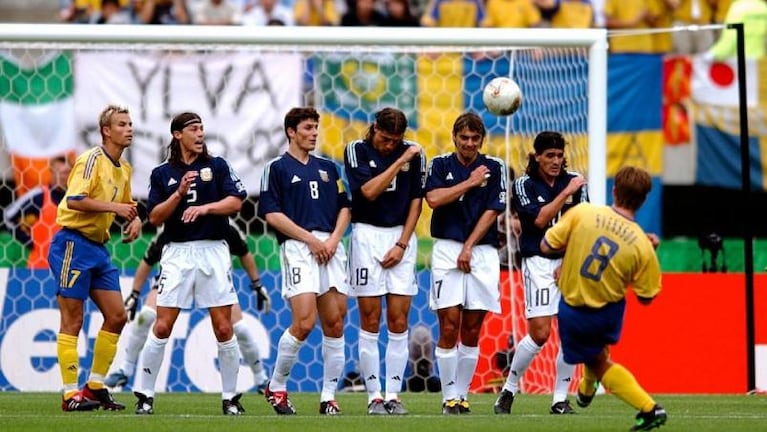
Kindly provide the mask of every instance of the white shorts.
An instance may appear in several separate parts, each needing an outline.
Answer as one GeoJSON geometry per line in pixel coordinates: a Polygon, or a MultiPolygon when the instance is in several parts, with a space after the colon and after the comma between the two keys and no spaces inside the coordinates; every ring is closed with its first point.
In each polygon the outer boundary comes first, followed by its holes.
{"type": "Polygon", "coordinates": [[[232,281],[232,270],[231,259],[227,245],[224,240],[200,240],[180,243],[170,242],[163,250],[160,261],[161,267],[161,273],[158,281],[157,306],[186,309],[190,309],[194,303],[197,307],[206,308],[235,304],[239,301],[232,281]]]}
{"type": "Polygon", "coordinates": [[[552,259],[539,256],[522,258],[522,267],[523,283],[525,291],[525,314],[527,319],[545,316],[553,316],[558,314],[558,306],[561,294],[554,277],[554,273],[557,267],[561,266],[562,259],[552,259]]]}
{"type": "Polygon", "coordinates": [[[350,295],[357,297],[371,297],[392,294],[412,296],[416,295],[418,291],[415,274],[417,243],[415,235],[411,235],[407,248],[404,252],[402,261],[393,267],[384,270],[380,264],[384,256],[399,240],[403,227],[377,227],[369,224],[355,223],[352,227],[352,231],[350,243],[350,258],[349,279],[351,290],[350,295]]]}
{"type": "MultiPolygon", "coordinates": [[[[348,295],[349,289],[347,277],[347,258],[344,245],[339,243],[335,254],[327,264],[319,265],[306,243],[293,239],[284,241],[280,248],[282,265],[282,295],[286,300],[298,294],[309,293],[314,293],[320,296],[328,292],[331,287],[336,288],[339,293],[348,295]]],[[[313,231],[312,234],[323,241],[329,237],[329,233],[313,231]]]]}
{"type": "Polygon", "coordinates": [[[462,306],[467,310],[483,310],[495,313],[501,313],[499,288],[500,278],[500,263],[497,249],[489,245],[479,245],[472,248],[471,265],[471,273],[465,273],[457,268],[457,259],[464,244],[451,240],[436,239],[434,243],[432,254],[432,282],[430,292],[430,309],[435,310],[456,306],[462,306]]]}

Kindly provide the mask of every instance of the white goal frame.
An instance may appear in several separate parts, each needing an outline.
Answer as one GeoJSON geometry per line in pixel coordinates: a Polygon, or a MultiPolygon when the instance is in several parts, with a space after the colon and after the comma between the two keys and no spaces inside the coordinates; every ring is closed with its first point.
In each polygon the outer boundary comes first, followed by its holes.
{"type": "Polygon", "coordinates": [[[127,25],[16,24],[0,24],[0,48],[25,43],[28,47],[87,48],[96,45],[144,44],[151,45],[258,45],[260,49],[272,47],[276,49],[289,47],[307,51],[333,51],[341,47],[399,47],[406,50],[410,47],[428,51],[430,47],[441,51],[462,50],[474,47],[506,49],[514,47],[588,47],[588,161],[589,193],[592,203],[606,204],[607,70],[607,31],[603,29],[549,29],[447,28],[377,28],[335,27],[175,26],[127,25]]]}

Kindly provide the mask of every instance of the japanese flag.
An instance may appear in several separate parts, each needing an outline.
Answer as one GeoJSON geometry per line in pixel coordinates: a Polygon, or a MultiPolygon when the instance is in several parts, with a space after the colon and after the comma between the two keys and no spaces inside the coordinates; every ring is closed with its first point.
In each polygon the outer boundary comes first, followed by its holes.
{"type": "MultiPolygon", "coordinates": [[[[736,59],[729,59],[723,62],[706,59],[702,55],[694,57],[692,71],[692,99],[701,104],[735,107],[739,105],[739,98],[737,68],[736,59]]],[[[758,103],[758,73],[757,62],[752,59],[746,59],[746,79],[747,107],[756,107],[758,103]]]]}

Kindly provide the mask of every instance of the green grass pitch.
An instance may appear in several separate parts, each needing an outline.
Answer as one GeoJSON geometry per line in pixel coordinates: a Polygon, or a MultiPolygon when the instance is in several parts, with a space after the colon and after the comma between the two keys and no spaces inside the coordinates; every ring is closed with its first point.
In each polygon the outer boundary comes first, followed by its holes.
{"type": "MultiPolygon", "coordinates": [[[[627,431],[633,423],[635,411],[611,395],[598,395],[588,409],[577,409],[578,415],[554,416],[548,413],[550,396],[521,395],[516,398],[511,416],[496,416],[492,411],[495,394],[471,395],[472,414],[446,417],[441,415],[440,395],[433,393],[402,393],[401,398],[412,415],[400,417],[371,417],[366,415],[366,395],[358,393],[337,393],[343,415],[336,417],[323,417],[318,414],[319,396],[312,393],[294,393],[290,395],[299,414],[291,417],[278,417],[260,394],[246,394],[242,401],[246,411],[242,417],[224,417],[221,411],[220,396],[216,394],[185,393],[157,394],[154,416],[138,416],[133,413],[134,396],[128,393],[116,393],[115,398],[129,406],[124,412],[85,412],[63,413],[60,408],[60,395],[51,393],[0,392],[0,430],[31,432],[154,432],[197,432],[312,431],[335,432],[341,431],[362,432],[393,431],[397,432],[500,431],[508,432],[517,431],[532,432],[541,431],[564,432],[627,431]]],[[[658,395],[655,399],[666,408],[669,414],[669,421],[660,431],[724,432],[751,431],[767,431],[767,397],[762,395],[749,396],[699,395],[658,395]]]]}

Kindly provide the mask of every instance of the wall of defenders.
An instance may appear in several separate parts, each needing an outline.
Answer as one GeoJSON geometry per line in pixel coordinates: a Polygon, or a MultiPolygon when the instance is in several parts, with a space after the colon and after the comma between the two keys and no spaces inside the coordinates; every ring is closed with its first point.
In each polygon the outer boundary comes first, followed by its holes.
{"type": "MultiPolygon", "coordinates": [[[[660,273],[654,251],[658,238],[644,233],[632,218],[650,190],[648,173],[629,166],[617,173],[612,207],[589,205],[583,175],[567,171],[564,136],[547,130],[536,135],[526,172],[514,181],[511,202],[507,204],[509,173],[504,161],[481,152],[487,132],[479,115],[468,111],[457,116],[451,128],[454,150],[428,160],[420,144],[405,139],[409,121],[401,110],[387,107],[376,112],[364,136],[347,144],[343,157],[349,191],[335,162],[314,153],[319,137],[319,113],[311,106],[289,109],[283,120],[288,150],[266,163],[260,187],[258,214],[276,234],[281,260],[281,297],[290,305],[291,321],[279,338],[274,368],[260,390],[278,415],[297,414],[286,388],[299,352],[317,323],[321,327],[322,379],[318,413],[335,416],[342,412],[335,395],[346,362],[344,327],[349,296],[356,299],[360,325],[358,347],[360,378],[367,394],[367,414],[379,416],[409,414],[400,393],[409,356],[409,311],[418,289],[415,273],[417,241],[414,233],[424,202],[432,209],[430,231],[433,241],[429,306],[437,316],[439,335],[434,349],[445,415],[470,414],[469,389],[479,359],[479,335],[488,312],[500,313],[499,217],[507,226],[507,208],[510,204],[521,253],[528,333],[517,345],[507,380],[494,407],[495,414],[509,414],[522,375],[548,338],[553,317],[559,314],[562,342],[551,414],[574,414],[566,392],[576,363],[587,366],[575,400],[581,408],[588,406],[599,383],[639,411],[633,430],[647,430],[665,423],[666,412],[640,387],[629,371],[610,360],[607,346],[618,341],[626,286],[633,280],[636,293],[648,303],[660,292],[660,273]],[[384,319],[387,339],[384,354],[378,350],[384,319]],[[351,227],[348,252],[341,239],[351,227]]],[[[172,118],[167,160],[152,170],[146,216],[165,236],[157,281],[155,318],[141,348],[141,368],[134,379],[135,414],[153,415],[156,381],[172,329],[181,311],[195,307],[208,310],[217,344],[223,415],[242,415],[241,393],[236,392],[239,363],[238,334],[232,324],[233,307],[241,315],[232,279],[230,217],[239,211],[247,190],[226,159],[208,154],[202,118],[188,111],[172,118]]],[[[66,195],[57,208],[58,231],[48,254],[51,270],[59,285],[57,296],[62,319],[56,348],[63,381],[62,404],[63,411],[124,410],[125,405],[114,400],[105,383],[127,315],[119,292],[118,273],[104,245],[115,216],[125,223],[124,242],[137,238],[142,223],[130,192],[131,166],[120,156],[132,143],[132,122],[127,108],[109,105],[99,117],[103,145],[78,156],[69,177],[66,195]],[[85,387],[78,388],[77,338],[87,297],[94,301],[105,321],[95,341],[93,363],[85,387]]],[[[135,297],[130,297],[129,311],[135,315],[135,297]]]]}

